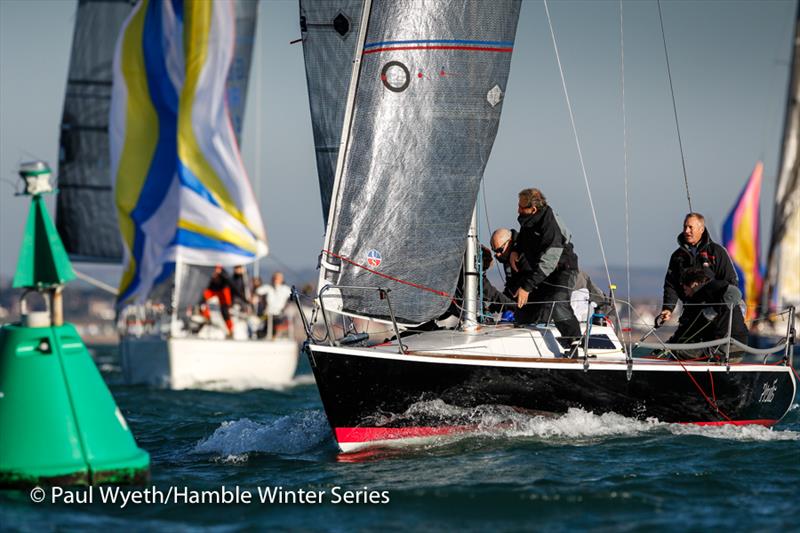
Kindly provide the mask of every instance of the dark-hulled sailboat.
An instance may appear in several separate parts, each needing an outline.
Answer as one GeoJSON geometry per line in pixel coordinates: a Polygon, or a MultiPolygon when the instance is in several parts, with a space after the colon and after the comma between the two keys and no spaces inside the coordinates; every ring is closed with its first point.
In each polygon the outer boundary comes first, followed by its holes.
{"type": "MultiPolygon", "coordinates": [[[[517,0],[486,2],[431,2],[408,0],[364,2],[353,48],[352,73],[333,72],[349,84],[340,137],[330,133],[315,136],[318,153],[326,145],[338,152],[321,266],[319,301],[326,332],[320,339],[309,325],[307,351],[325,410],[341,450],[348,452],[371,446],[394,445],[474,428],[469,409],[496,404],[530,412],[563,413],[574,406],[598,413],[613,412],[632,417],[701,424],[775,424],[785,415],[794,397],[796,385],[783,345],[772,348],[772,364],[765,364],[767,351],[760,352],[758,362],[689,362],[632,356],[610,326],[586,324],[583,348],[572,358],[560,344],[558,330],[548,325],[482,325],[477,310],[477,250],[474,207],[483,173],[496,135],[510,68],[520,4],[517,0]],[[427,322],[441,315],[451,305],[463,262],[466,285],[461,328],[400,335],[401,327],[427,322]],[[394,340],[371,346],[357,332],[334,325],[329,317],[334,313],[383,321],[396,333],[394,340]],[[454,408],[449,415],[433,414],[418,407],[436,399],[454,408]]],[[[307,67],[313,119],[316,99],[328,97],[307,67]]],[[[306,2],[327,4],[330,30],[334,37],[337,2],[306,2]]],[[[731,337],[710,344],[735,346],[731,337]]],[[[312,48],[311,32],[304,44],[312,48]]]]}

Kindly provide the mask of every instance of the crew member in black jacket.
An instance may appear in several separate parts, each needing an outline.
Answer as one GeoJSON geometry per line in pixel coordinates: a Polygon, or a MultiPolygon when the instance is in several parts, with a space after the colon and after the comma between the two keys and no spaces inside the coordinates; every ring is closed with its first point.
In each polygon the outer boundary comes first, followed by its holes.
{"type": "Polygon", "coordinates": [[[683,274],[681,283],[686,299],[681,324],[667,343],[694,343],[721,339],[728,336],[729,324],[731,337],[742,343],[747,343],[748,333],[740,307],[742,296],[739,289],[723,280],[712,280],[704,268],[690,268],[683,274]]]}
{"type": "MultiPolygon", "coordinates": [[[[703,214],[695,213],[688,213],[684,220],[683,231],[677,238],[679,246],[671,255],[664,283],[663,303],[660,319],[665,322],[670,319],[678,300],[686,303],[687,296],[681,283],[682,276],[691,268],[702,268],[711,280],[720,280],[738,288],[738,277],[726,249],[722,246],[712,241],[705,227],[703,214]]],[[[682,316],[680,320],[680,325],[685,325],[686,319],[682,316]]]]}
{"type": "Polygon", "coordinates": [[[523,190],[519,193],[518,214],[520,229],[513,246],[510,261],[513,270],[519,274],[519,287],[514,294],[518,305],[517,321],[521,323],[544,323],[551,317],[562,337],[577,340],[581,335],[579,324],[570,305],[571,292],[575,285],[578,269],[578,259],[573,249],[570,235],[549,206],[540,190],[533,188],[523,190]],[[519,269],[517,263],[520,254],[524,256],[530,265],[530,269],[519,269]]]}

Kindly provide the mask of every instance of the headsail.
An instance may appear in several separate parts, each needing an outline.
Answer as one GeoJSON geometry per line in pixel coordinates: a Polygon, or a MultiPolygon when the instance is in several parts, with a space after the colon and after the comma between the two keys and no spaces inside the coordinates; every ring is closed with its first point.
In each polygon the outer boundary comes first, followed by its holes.
{"type": "Polygon", "coordinates": [[[781,309],[791,305],[800,307],[800,239],[800,59],[800,7],[796,8],[793,56],[781,154],[778,181],[776,188],[772,227],[767,266],[767,276],[764,289],[764,299],[765,307],[773,306],[781,309]]]}
{"type": "Polygon", "coordinates": [[[364,0],[300,0],[300,19],[309,101],[324,222],[327,223],[338,155],[343,121],[352,69],[352,63],[357,43],[364,0]]]}
{"type": "Polygon", "coordinates": [[[233,265],[246,263],[266,254],[266,240],[258,207],[241,160],[226,97],[226,84],[236,42],[234,2],[189,0],[181,2],[145,0],[138,4],[123,27],[116,49],[110,127],[111,163],[116,185],[116,198],[127,263],[120,285],[119,303],[144,300],[152,288],[172,277],[176,261],[197,265],[233,265]]]}
{"type": "Polygon", "coordinates": [[[56,225],[64,245],[72,260],[119,263],[122,259],[122,243],[119,236],[116,212],[113,206],[113,194],[109,172],[108,118],[111,94],[114,45],[125,20],[130,14],[133,3],[129,0],[82,0],[78,2],[61,128],[60,139],[56,225]]]}
{"type": "MultiPolygon", "coordinates": [[[[391,302],[399,322],[418,323],[437,317],[449,306],[462,262],[468,227],[482,177],[496,134],[509,72],[520,4],[517,0],[473,2],[407,0],[372,2],[359,37],[360,66],[356,85],[350,91],[352,118],[344,125],[345,153],[340,155],[322,265],[321,282],[353,286],[378,286],[391,288],[391,302]]],[[[372,294],[344,292],[341,303],[343,312],[386,319],[387,307],[372,294]]]]}
{"type": "Polygon", "coordinates": [[[723,224],[723,244],[727,250],[737,272],[740,288],[747,306],[746,320],[750,320],[756,316],[760,298],[763,280],[760,256],[760,195],[763,170],[763,163],[759,161],[756,165],[752,173],[733,208],[723,224]]]}

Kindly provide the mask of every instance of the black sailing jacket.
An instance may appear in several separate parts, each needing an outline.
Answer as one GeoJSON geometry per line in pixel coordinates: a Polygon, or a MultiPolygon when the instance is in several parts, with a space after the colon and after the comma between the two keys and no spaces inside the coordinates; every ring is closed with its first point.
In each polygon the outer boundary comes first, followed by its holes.
{"type": "Polygon", "coordinates": [[[556,271],[565,270],[578,270],[578,258],[574,252],[568,231],[561,226],[550,206],[546,206],[532,215],[519,215],[520,230],[514,245],[516,251],[525,255],[532,270],[523,274],[520,286],[529,293],[556,271]]]}
{"type": "Polygon", "coordinates": [[[684,234],[679,234],[677,239],[679,246],[671,255],[664,283],[663,308],[673,311],[678,300],[686,301],[686,296],[683,291],[680,281],[683,274],[689,268],[702,267],[712,280],[725,280],[729,285],[738,286],[738,276],[727,252],[724,247],[712,241],[706,228],[695,250],[685,242],[684,234]]]}

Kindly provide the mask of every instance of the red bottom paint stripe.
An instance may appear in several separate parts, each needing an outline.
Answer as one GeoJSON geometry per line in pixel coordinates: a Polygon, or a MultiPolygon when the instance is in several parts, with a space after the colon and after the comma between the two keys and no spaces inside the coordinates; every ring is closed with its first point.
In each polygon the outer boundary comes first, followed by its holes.
{"type": "Polygon", "coordinates": [[[411,427],[393,428],[371,427],[339,428],[335,428],[335,435],[338,442],[342,443],[363,442],[398,439],[446,435],[473,430],[475,426],[440,426],[438,427],[411,427]]]}
{"type": "Polygon", "coordinates": [[[701,426],[716,426],[733,425],[737,426],[752,425],[757,425],[769,427],[774,425],[779,421],[772,419],[755,419],[753,420],[710,421],[706,422],[692,422],[686,423],[701,426]]]}
{"type": "MultiPolygon", "coordinates": [[[[391,428],[377,427],[367,427],[335,428],[336,440],[341,443],[358,443],[376,441],[447,435],[475,430],[475,426],[462,425],[464,426],[432,426],[391,428]]],[[[729,425],[740,426],[749,425],[774,426],[779,420],[769,419],[754,419],[752,420],[714,421],[694,422],[685,422],[684,424],[703,426],[720,426],[729,425]]]]}

